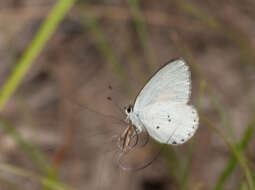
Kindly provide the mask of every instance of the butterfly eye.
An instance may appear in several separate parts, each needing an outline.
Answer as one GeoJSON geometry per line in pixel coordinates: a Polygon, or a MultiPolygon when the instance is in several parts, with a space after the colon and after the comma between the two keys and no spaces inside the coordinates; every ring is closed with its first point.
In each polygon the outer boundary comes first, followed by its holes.
{"type": "Polygon", "coordinates": [[[128,105],[130,106],[126,109],[127,113],[130,113],[132,110],[132,105],[128,105]]]}

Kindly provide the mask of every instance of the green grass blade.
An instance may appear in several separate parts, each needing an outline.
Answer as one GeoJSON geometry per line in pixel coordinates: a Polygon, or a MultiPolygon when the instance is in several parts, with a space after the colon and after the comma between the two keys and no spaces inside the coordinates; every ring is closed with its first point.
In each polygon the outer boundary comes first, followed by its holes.
{"type": "Polygon", "coordinates": [[[174,178],[175,180],[180,181],[179,177],[180,175],[180,171],[181,165],[180,160],[177,155],[173,148],[169,147],[165,147],[167,146],[165,144],[161,144],[158,142],[154,140],[152,140],[154,147],[161,151],[160,156],[167,160],[167,168],[168,166],[170,176],[174,178]]]}
{"type": "Polygon", "coordinates": [[[192,162],[192,157],[194,149],[195,143],[195,138],[194,136],[191,140],[188,153],[187,156],[186,162],[185,165],[183,172],[183,173],[180,183],[180,189],[182,190],[186,190],[187,188],[187,186],[189,182],[191,162],[192,162]]]}
{"type": "Polygon", "coordinates": [[[155,70],[155,63],[156,61],[153,50],[152,49],[151,40],[150,42],[149,36],[143,17],[142,13],[139,6],[139,1],[137,0],[127,0],[128,4],[131,11],[132,16],[134,20],[136,28],[136,31],[138,35],[139,39],[143,49],[144,49],[144,53],[147,59],[149,70],[150,72],[155,70]]]}
{"type": "Polygon", "coordinates": [[[8,173],[22,177],[31,179],[39,182],[45,186],[46,187],[55,190],[72,190],[72,188],[68,187],[67,186],[55,181],[45,177],[40,176],[30,171],[7,164],[0,163],[0,171],[8,172],[8,173]]]}
{"type": "MultiPolygon", "coordinates": [[[[13,138],[17,144],[26,154],[32,161],[35,165],[39,167],[41,172],[44,173],[41,175],[45,176],[44,182],[45,181],[46,183],[52,181],[56,183],[60,183],[58,178],[57,175],[57,170],[51,166],[51,164],[44,154],[44,153],[39,150],[39,148],[38,148],[30,143],[30,144],[26,142],[17,130],[9,123],[5,120],[1,118],[0,119],[0,128],[1,128],[13,138]]],[[[47,184],[45,187],[46,188],[48,188],[47,184]]]]}
{"type": "Polygon", "coordinates": [[[243,183],[241,184],[239,189],[242,190],[248,190],[248,188],[246,184],[247,183],[243,183]]]}
{"type": "Polygon", "coordinates": [[[219,100],[213,93],[211,89],[208,86],[209,92],[210,90],[209,97],[210,99],[219,115],[223,125],[228,131],[227,131],[229,135],[234,142],[236,142],[236,138],[234,133],[232,125],[228,116],[228,114],[223,105],[219,100]]]}
{"type": "Polygon", "coordinates": [[[243,33],[243,32],[236,28],[232,26],[231,27],[227,26],[222,22],[214,17],[207,14],[202,11],[189,1],[185,0],[169,0],[170,3],[174,3],[181,9],[185,12],[193,16],[199,20],[204,23],[210,28],[222,34],[228,39],[237,47],[240,54],[240,57],[243,62],[247,64],[254,64],[254,59],[255,59],[253,51],[253,47],[251,43],[246,34],[243,33]]]}
{"type": "MultiPolygon", "coordinates": [[[[170,148],[166,148],[162,151],[162,155],[167,161],[167,165],[169,172],[170,176],[174,178],[176,181],[180,182],[181,178],[180,180],[181,172],[181,165],[180,160],[174,150],[175,149],[170,148]]],[[[161,147],[162,149],[162,145],[158,145],[159,150],[161,147]]]]}
{"type": "Polygon", "coordinates": [[[211,121],[206,117],[203,114],[199,113],[200,118],[218,133],[229,147],[231,150],[233,154],[237,160],[237,161],[241,167],[247,180],[249,187],[251,190],[255,190],[254,184],[251,172],[248,166],[247,165],[247,161],[245,157],[242,152],[242,151],[238,150],[240,149],[236,147],[238,146],[232,145],[234,144],[230,141],[228,139],[214,124],[212,121],[211,121]]]}
{"type": "Polygon", "coordinates": [[[0,93],[0,113],[8,100],[12,95],[20,83],[22,79],[28,71],[36,57],[37,57],[42,50],[46,43],[53,33],[70,8],[74,5],[75,1],[76,0],[59,0],[48,16],[44,23],[42,25],[32,41],[22,57],[21,58],[13,70],[11,74],[0,93]]]}
{"type": "MultiPolygon", "coordinates": [[[[103,33],[96,19],[88,16],[87,17],[87,13],[84,17],[85,24],[88,26],[91,34],[95,39],[97,44],[97,46],[99,49],[103,54],[109,64],[113,69],[113,70],[117,75],[119,79],[123,82],[124,82],[125,75],[123,66],[120,64],[113,53],[113,51],[103,33]]],[[[84,8],[86,11],[90,9],[85,5],[84,8]]]]}
{"type": "Polygon", "coordinates": [[[20,148],[28,155],[35,164],[39,166],[40,169],[46,173],[50,170],[49,167],[47,160],[43,154],[43,153],[39,151],[39,149],[32,145],[26,142],[19,133],[11,124],[4,120],[5,119],[0,118],[0,128],[4,129],[4,131],[10,135],[15,141],[20,148]]]}
{"type": "MultiPolygon", "coordinates": [[[[221,190],[223,187],[227,179],[233,171],[236,165],[237,165],[237,161],[235,156],[233,155],[232,155],[229,160],[225,168],[219,177],[214,188],[214,190],[221,190]]],[[[253,121],[252,123],[248,125],[247,129],[246,129],[242,139],[240,143],[237,146],[237,148],[240,150],[238,151],[242,151],[246,149],[250,140],[251,140],[254,134],[255,123],[253,121]]]]}

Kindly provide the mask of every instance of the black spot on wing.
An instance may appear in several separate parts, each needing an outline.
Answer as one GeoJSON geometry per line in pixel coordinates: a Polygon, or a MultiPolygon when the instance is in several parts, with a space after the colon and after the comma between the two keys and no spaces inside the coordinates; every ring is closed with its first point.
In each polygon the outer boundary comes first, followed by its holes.
{"type": "Polygon", "coordinates": [[[172,122],[171,121],[170,115],[166,116],[168,117],[168,122],[172,122]]]}

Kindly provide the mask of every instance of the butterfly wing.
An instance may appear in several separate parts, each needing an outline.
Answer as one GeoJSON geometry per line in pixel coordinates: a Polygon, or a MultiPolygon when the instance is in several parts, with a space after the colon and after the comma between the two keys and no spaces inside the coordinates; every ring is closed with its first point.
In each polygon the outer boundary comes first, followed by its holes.
{"type": "Polygon", "coordinates": [[[146,106],[156,101],[167,101],[183,103],[187,103],[190,97],[191,83],[190,76],[190,72],[188,67],[184,60],[180,59],[171,62],[166,65],[157,72],[149,81],[141,91],[137,97],[135,103],[134,107],[134,111],[140,110],[146,106]]]}
{"type": "Polygon", "coordinates": [[[197,112],[195,108],[189,105],[178,103],[158,102],[145,107],[143,111],[140,112],[139,117],[140,118],[151,137],[160,142],[160,143],[177,145],[184,143],[192,137],[198,127],[199,119],[197,112]]]}

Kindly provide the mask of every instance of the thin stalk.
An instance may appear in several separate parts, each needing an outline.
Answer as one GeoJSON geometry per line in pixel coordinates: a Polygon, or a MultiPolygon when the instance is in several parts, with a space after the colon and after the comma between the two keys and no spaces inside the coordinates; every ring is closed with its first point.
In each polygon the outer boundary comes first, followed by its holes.
{"type": "Polygon", "coordinates": [[[58,190],[71,190],[73,189],[57,182],[46,177],[39,176],[36,174],[30,171],[28,171],[24,169],[16,167],[12,165],[0,163],[0,170],[6,172],[7,172],[14,175],[20,176],[22,177],[31,179],[39,182],[45,186],[51,189],[58,190]]]}
{"type": "Polygon", "coordinates": [[[57,28],[60,23],[69,10],[74,4],[76,0],[59,0],[54,7],[48,16],[43,24],[42,24],[34,38],[25,52],[19,61],[15,66],[11,74],[4,85],[0,93],[0,112],[3,110],[4,106],[8,100],[13,94],[32,65],[33,62],[43,49],[49,39],[57,28]]]}
{"type": "MultiPolygon", "coordinates": [[[[237,160],[235,156],[233,154],[228,161],[225,168],[222,172],[218,179],[214,188],[214,190],[221,190],[227,179],[233,171],[234,170],[237,163],[237,160]]],[[[248,144],[254,135],[255,122],[251,122],[253,123],[250,123],[245,131],[242,140],[235,146],[240,150],[238,151],[243,151],[247,148],[248,144]]]]}
{"type": "Polygon", "coordinates": [[[205,122],[212,128],[222,137],[225,142],[229,147],[233,153],[233,154],[237,160],[239,164],[243,170],[244,173],[248,183],[250,189],[253,190],[255,189],[252,177],[250,170],[246,164],[247,162],[244,155],[240,152],[238,148],[232,144],[222,132],[215,126],[213,122],[212,122],[208,119],[202,114],[200,112],[200,118],[205,122]]]}
{"type": "Polygon", "coordinates": [[[152,47],[151,43],[149,39],[149,35],[144,21],[142,13],[139,6],[139,1],[137,0],[127,0],[128,4],[131,11],[132,16],[134,20],[137,34],[143,49],[144,49],[144,53],[147,59],[149,70],[151,72],[155,70],[155,61],[156,61],[152,47]]]}
{"type": "Polygon", "coordinates": [[[218,19],[214,18],[214,17],[207,14],[202,11],[189,1],[185,0],[169,0],[170,3],[174,3],[181,9],[185,12],[193,16],[199,20],[204,23],[210,28],[217,32],[219,32],[225,36],[228,39],[237,47],[242,61],[247,64],[254,64],[254,56],[253,52],[254,52],[252,45],[250,41],[244,33],[235,27],[230,27],[225,25],[218,19]]]}

